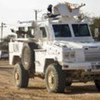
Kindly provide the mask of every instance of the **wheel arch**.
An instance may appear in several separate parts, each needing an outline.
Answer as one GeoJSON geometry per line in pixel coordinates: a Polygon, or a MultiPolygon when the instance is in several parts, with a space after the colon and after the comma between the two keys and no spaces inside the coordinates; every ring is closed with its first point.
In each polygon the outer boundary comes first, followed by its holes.
{"type": "Polygon", "coordinates": [[[45,73],[47,68],[50,64],[55,63],[59,63],[52,58],[50,59],[45,59],[44,71],[44,75],[45,73]]]}
{"type": "Polygon", "coordinates": [[[12,64],[14,65],[21,62],[21,58],[20,57],[16,55],[16,56],[13,57],[13,61],[12,64]]]}

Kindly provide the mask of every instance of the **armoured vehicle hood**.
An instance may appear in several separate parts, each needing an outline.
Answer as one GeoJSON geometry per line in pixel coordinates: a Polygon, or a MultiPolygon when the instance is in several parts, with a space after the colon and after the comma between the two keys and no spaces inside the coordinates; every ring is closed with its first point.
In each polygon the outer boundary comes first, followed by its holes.
{"type": "Polygon", "coordinates": [[[77,49],[86,48],[100,48],[100,42],[77,42],[67,41],[63,41],[57,42],[56,40],[55,45],[64,47],[76,49],[75,48],[77,49]]]}

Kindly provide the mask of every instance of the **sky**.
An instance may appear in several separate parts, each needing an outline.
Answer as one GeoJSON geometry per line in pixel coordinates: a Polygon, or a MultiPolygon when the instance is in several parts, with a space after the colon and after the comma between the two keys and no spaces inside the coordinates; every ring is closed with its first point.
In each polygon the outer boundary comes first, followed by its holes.
{"type": "Polygon", "coordinates": [[[82,8],[82,11],[86,13],[91,16],[100,16],[100,0],[0,0],[0,23],[2,22],[6,23],[6,26],[8,27],[4,28],[4,36],[9,33],[10,35],[10,31],[8,31],[9,28],[15,25],[15,22],[16,24],[19,20],[22,21],[34,20],[34,10],[37,9],[41,11],[47,10],[46,9],[49,3],[50,4],[55,4],[60,1],[61,3],[61,1],[65,1],[73,3],[79,3],[77,4],[85,3],[86,5],[86,6],[82,8]]]}

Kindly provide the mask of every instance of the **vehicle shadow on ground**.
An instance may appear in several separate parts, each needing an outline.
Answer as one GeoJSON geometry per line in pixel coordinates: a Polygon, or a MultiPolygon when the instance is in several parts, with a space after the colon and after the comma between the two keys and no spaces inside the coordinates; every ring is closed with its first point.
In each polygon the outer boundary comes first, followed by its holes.
{"type": "Polygon", "coordinates": [[[0,70],[7,70],[12,69],[13,71],[13,67],[0,67],[0,70]]]}
{"type": "MultiPolygon", "coordinates": [[[[96,88],[95,85],[90,85],[80,86],[76,85],[78,86],[74,85],[76,86],[72,85],[70,88],[68,87],[67,86],[64,93],[60,93],[63,94],[73,95],[76,94],[84,94],[89,93],[90,94],[95,93],[99,93],[96,88]]],[[[44,86],[45,87],[41,86],[31,86],[26,89],[30,90],[32,89],[41,90],[39,89],[43,90],[46,90],[46,87],[44,86]]]]}
{"type": "Polygon", "coordinates": [[[34,87],[28,87],[26,88],[31,90],[32,89],[41,90],[39,89],[44,90],[47,88],[43,87],[36,86],[34,87]]]}
{"type": "Polygon", "coordinates": [[[8,67],[10,66],[7,67],[3,66],[5,67],[0,67],[0,75],[4,75],[8,76],[9,74],[12,75],[13,75],[13,67],[8,67]]]}
{"type": "Polygon", "coordinates": [[[99,93],[96,88],[95,85],[91,85],[79,86],[73,86],[75,85],[71,86],[69,89],[68,86],[65,90],[65,94],[80,94],[91,93],[89,94],[95,93],[99,93]]]}

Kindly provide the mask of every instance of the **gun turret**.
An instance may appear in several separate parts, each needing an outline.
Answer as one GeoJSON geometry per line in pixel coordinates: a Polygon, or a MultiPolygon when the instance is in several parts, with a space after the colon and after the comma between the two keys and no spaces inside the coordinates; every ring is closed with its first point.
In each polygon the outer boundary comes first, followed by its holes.
{"type": "Polygon", "coordinates": [[[66,2],[68,3],[60,3],[54,6],[53,9],[53,13],[56,14],[60,14],[62,16],[69,16],[67,17],[73,16],[71,17],[75,16],[78,16],[80,13],[80,8],[86,5],[84,4],[79,5],[77,4],[73,4],[66,2]]]}

